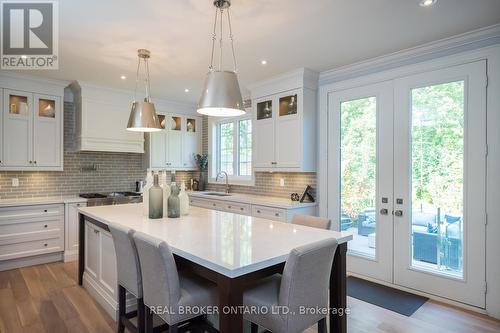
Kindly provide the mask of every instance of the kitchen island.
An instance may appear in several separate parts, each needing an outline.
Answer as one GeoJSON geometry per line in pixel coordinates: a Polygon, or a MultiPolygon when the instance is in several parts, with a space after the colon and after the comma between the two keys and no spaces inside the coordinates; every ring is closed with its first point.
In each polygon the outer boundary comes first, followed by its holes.
{"type": "MultiPolygon", "coordinates": [[[[191,207],[190,215],[175,219],[149,219],[143,215],[143,204],[127,204],[115,206],[87,207],[79,210],[80,245],[79,258],[79,284],[84,285],[94,297],[102,291],[109,291],[97,301],[104,302],[116,309],[116,260],[108,227],[109,224],[119,224],[163,240],[169,244],[175,257],[177,265],[212,281],[219,286],[219,307],[242,305],[242,292],[249,281],[282,272],[287,257],[291,249],[316,241],[329,238],[336,238],[339,244],[334,260],[330,281],[330,308],[335,309],[346,309],[346,258],[347,242],[353,238],[351,234],[312,228],[227,212],[213,210],[197,207],[191,207]],[[101,254],[96,256],[94,246],[101,244],[101,254]],[[107,281],[99,285],[99,281],[107,281]]],[[[242,332],[243,314],[221,315],[219,319],[220,332],[242,332]]],[[[331,332],[346,332],[346,316],[330,315],[331,332]]]]}

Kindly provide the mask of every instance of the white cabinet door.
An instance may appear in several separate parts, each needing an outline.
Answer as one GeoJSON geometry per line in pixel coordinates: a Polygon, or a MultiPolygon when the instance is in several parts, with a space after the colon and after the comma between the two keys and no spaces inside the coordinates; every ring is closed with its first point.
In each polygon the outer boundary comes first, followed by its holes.
{"type": "MultiPolygon", "coordinates": [[[[276,167],[281,168],[300,168],[302,159],[302,149],[303,139],[301,127],[302,127],[302,101],[302,97],[300,91],[294,91],[277,95],[277,101],[278,109],[275,118],[275,157],[276,167]]],[[[315,147],[310,148],[315,150],[315,147]]]]}
{"type": "Polygon", "coordinates": [[[62,111],[60,107],[60,97],[34,94],[33,121],[33,141],[34,153],[33,164],[37,167],[62,167],[62,134],[61,129],[62,115],[62,111]]]}
{"type": "Polygon", "coordinates": [[[178,115],[170,115],[167,122],[167,126],[169,126],[167,146],[167,168],[181,168],[183,156],[182,155],[182,138],[183,134],[182,125],[182,117],[178,115]]]}
{"type": "Polygon", "coordinates": [[[117,274],[116,269],[117,269],[115,249],[112,237],[110,233],[101,230],[100,235],[100,270],[99,281],[101,285],[105,288],[110,295],[116,296],[116,292],[117,274]]]}
{"type": "Polygon", "coordinates": [[[195,154],[201,153],[201,137],[200,133],[201,129],[201,119],[197,117],[186,117],[185,120],[186,126],[186,130],[183,134],[182,146],[182,168],[196,168],[196,163],[194,157],[195,154]]]}
{"type": "Polygon", "coordinates": [[[274,130],[275,106],[275,100],[271,98],[266,98],[257,100],[254,107],[253,152],[253,157],[254,161],[253,164],[255,168],[272,168],[275,164],[275,139],[274,130]]]}
{"type": "Polygon", "coordinates": [[[65,225],[65,255],[72,256],[75,260],[79,249],[79,229],[78,208],[86,206],[86,203],[72,203],[70,204],[66,204],[65,225]]]}
{"type": "Polygon", "coordinates": [[[99,235],[100,231],[94,226],[88,222],[86,222],[85,229],[86,238],[85,241],[85,271],[88,272],[95,281],[99,275],[99,268],[100,246],[100,237],[99,235]]]}
{"type": "Polygon", "coordinates": [[[32,134],[33,120],[32,114],[33,108],[33,98],[32,94],[20,91],[4,89],[3,103],[4,101],[3,115],[3,166],[10,167],[31,167],[33,159],[33,148],[32,144],[33,140],[32,134]]]}
{"type": "Polygon", "coordinates": [[[166,165],[166,155],[167,133],[164,131],[159,132],[149,133],[150,137],[150,168],[164,168],[166,165]]]}

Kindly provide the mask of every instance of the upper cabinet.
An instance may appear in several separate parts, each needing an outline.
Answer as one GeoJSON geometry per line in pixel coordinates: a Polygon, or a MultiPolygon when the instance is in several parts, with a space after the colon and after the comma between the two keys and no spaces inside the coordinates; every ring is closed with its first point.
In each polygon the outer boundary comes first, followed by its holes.
{"type": "Polygon", "coordinates": [[[253,152],[254,160],[253,164],[255,171],[309,172],[316,172],[316,99],[317,73],[305,69],[301,69],[276,78],[251,86],[254,122],[253,139],[253,152]]]}
{"type": "Polygon", "coordinates": [[[143,133],[137,132],[131,132],[126,129],[130,112],[131,104],[133,98],[133,94],[129,92],[94,86],[80,82],[72,82],[69,87],[73,95],[75,106],[76,116],[75,120],[76,128],[75,134],[76,134],[74,150],[79,151],[96,151],[119,152],[144,153],[144,137],[143,133]]]}
{"type": "Polygon", "coordinates": [[[0,77],[0,83],[3,87],[1,97],[2,112],[0,118],[0,170],[9,171],[37,170],[42,171],[63,171],[63,111],[62,100],[64,91],[61,84],[57,84],[35,80],[20,79],[13,77],[0,77]]]}
{"type": "Polygon", "coordinates": [[[201,118],[196,116],[189,116],[178,114],[159,113],[158,113],[163,130],[159,132],[150,133],[146,135],[146,167],[156,169],[183,170],[196,170],[196,165],[194,158],[194,154],[201,153],[201,118]]]}

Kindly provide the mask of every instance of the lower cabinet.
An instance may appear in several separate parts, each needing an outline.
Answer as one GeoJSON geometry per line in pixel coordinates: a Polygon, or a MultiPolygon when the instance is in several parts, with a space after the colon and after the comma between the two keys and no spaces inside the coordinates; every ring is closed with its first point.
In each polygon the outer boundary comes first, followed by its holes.
{"type": "Polygon", "coordinates": [[[91,223],[86,222],[85,229],[85,265],[84,278],[83,282],[85,287],[112,317],[116,318],[118,308],[117,305],[117,289],[116,256],[112,237],[110,233],[102,229],[91,223]]]}
{"type": "Polygon", "coordinates": [[[65,262],[77,260],[78,258],[79,236],[79,227],[78,212],[78,208],[87,206],[85,202],[79,203],[69,203],[65,204],[65,245],[64,260],[65,262]]]}
{"type": "Polygon", "coordinates": [[[64,205],[60,204],[52,205],[39,205],[10,207],[0,208],[0,270],[22,266],[20,262],[36,256],[54,254],[60,255],[64,250],[64,205]]]}
{"type": "Polygon", "coordinates": [[[273,207],[271,203],[269,206],[265,205],[249,204],[235,201],[217,200],[215,199],[201,198],[194,196],[190,196],[190,205],[205,208],[229,212],[238,214],[251,216],[284,222],[291,222],[294,215],[302,214],[305,215],[316,215],[316,206],[301,206],[290,208],[285,208],[273,207]]]}

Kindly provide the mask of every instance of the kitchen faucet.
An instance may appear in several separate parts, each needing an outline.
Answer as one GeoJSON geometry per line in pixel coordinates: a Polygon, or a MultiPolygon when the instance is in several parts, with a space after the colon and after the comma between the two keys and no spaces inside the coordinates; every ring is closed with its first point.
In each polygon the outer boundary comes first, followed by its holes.
{"type": "Polygon", "coordinates": [[[225,193],[228,194],[229,194],[229,190],[228,177],[227,173],[224,171],[222,171],[218,173],[216,177],[216,182],[218,181],[219,177],[225,176],[226,182],[226,188],[225,193]]]}

